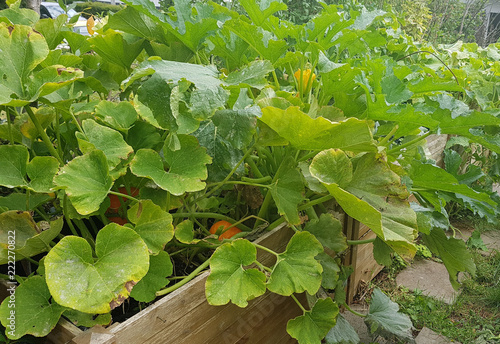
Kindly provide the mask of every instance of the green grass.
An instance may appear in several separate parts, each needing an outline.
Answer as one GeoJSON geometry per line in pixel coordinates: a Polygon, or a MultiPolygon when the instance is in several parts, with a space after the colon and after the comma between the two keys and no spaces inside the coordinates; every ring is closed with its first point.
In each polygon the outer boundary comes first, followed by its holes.
{"type": "Polygon", "coordinates": [[[493,253],[487,257],[482,256],[478,251],[472,251],[477,268],[477,273],[475,277],[467,276],[462,280],[462,290],[455,303],[451,306],[445,303],[423,295],[421,291],[417,290],[412,292],[405,288],[397,287],[390,271],[383,277],[374,280],[373,284],[379,287],[391,296],[391,299],[399,304],[401,311],[409,315],[413,322],[415,328],[419,330],[426,327],[451,339],[462,343],[493,344],[500,343],[500,252],[493,253]]]}

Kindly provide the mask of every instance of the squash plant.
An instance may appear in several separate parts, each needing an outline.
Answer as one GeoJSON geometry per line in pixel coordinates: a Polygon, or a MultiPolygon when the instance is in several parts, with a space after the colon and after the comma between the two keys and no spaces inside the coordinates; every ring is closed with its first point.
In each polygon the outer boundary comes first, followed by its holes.
{"type": "MultiPolygon", "coordinates": [[[[347,246],[366,243],[346,240],[340,223],[324,206],[334,199],[346,214],[369,226],[378,237],[373,241],[376,259],[386,264],[393,253],[411,259],[416,250],[413,242],[420,233],[431,250],[442,258],[456,287],[458,270],[474,273],[474,266],[462,241],[446,236],[445,195],[460,195],[494,212],[497,206],[487,193],[476,192],[427,160],[422,152],[425,137],[432,133],[459,134],[498,153],[496,134],[486,130],[500,122],[493,114],[471,109],[455,96],[464,90],[446,70],[412,62],[409,56],[421,51],[399,28],[391,13],[369,12],[354,3],[348,12],[341,7],[324,5],[324,11],[303,26],[284,21],[273,15],[287,7],[279,2],[240,1],[246,16],[215,4],[177,1],[171,13],[160,12],[147,0],[127,1],[128,7],[104,19],[91,38],[68,30],[65,19],[39,19],[17,3],[0,13],[1,64],[0,97],[2,112],[0,156],[2,197],[0,198],[1,263],[16,267],[16,274],[1,275],[16,286],[15,327],[11,328],[9,298],[0,305],[0,319],[10,340],[26,335],[47,336],[62,315],[85,326],[111,323],[111,312],[128,298],[147,303],[182,286],[207,267],[212,271],[206,282],[207,301],[216,306],[231,302],[241,307],[267,291],[294,298],[304,314],[288,322],[287,332],[301,343],[338,342],[338,333],[347,329],[344,320],[335,327],[340,305],[347,307],[342,287],[349,272],[340,259],[347,246]],[[296,231],[283,252],[275,252],[249,239],[284,222],[296,231]],[[223,241],[208,230],[216,221],[226,221],[242,231],[223,241]],[[168,287],[173,271],[172,260],[191,263],[193,271],[168,287]],[[299,303],[294,294],[322,295],[321,288],[335,292],[335,298],[312,297],[309,308],[299,303]],[[256,259],[257,247],[277,256],[275,265],[265,266],[256,259]],[[421,205],[409,205],[409,194],[416,194],[421,205]],[[70,51],[57,48],[64,38],[70,51]]],[[[403,339],[411,338],[411,324],[401,313],[388,323],[383,321],[398,308],[376,292],[367,322],[376,333],[391,333],[403,339]]]]}

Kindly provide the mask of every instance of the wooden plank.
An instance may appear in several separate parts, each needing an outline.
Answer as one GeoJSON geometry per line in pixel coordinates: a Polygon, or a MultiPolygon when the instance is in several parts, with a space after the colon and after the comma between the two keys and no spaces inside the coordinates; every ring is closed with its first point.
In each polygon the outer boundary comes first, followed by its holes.
{"type": "Polygon", "coordinates": [[[80,336],[84,332],[67,320],[63,318],[61,318],[56,326],[49,334],[46,338],[48,344],[63,344],[68,343],[74,338],[80,336]]]}
{"type": "MultiPolygon", "coordinates": [[[[356,294],[360,285],[361,281],[368,282],[382,270],[383,266],[378,264],[375,259],[373,255],[373,243],[368,244],[358,245],[357,250],[356,262],[353,266],[354,268],[354,272],[351,276],[351,285],[352,287],[351,294],[353,298],[356,294]]],[[[364,240],[371,239],[376,237],[375,233],[369,230],[364,236],[359,239],[364,240]]],[[[350,299],[351,303],[353,299],[350,299]]]]}
{"type": "MultiPolygon", "coordinates": [[[[355,269],[351,275],[348,280],[347,288],[347,303],[350,304],[353,300],[356,293],[356,289],[357,287],[354,282],[355,282],[356,270],[355,268],[357,264],[357,259],[358,245],[353,245],[350,249],[350,265],[355,269]]],[[[351,236],[352,239],[347,240],[358,240],[359,236],[360,226],[360,222],[354,219],[352,223],[351,236]]]]}

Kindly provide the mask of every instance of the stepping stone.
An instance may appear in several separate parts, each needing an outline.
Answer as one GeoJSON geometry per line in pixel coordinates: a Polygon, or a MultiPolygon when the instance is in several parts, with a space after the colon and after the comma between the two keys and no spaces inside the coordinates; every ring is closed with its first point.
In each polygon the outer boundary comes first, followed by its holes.
{"type": "MultiPolygon", "coordinates": [[[[481,233],[481,238],[488,250],[485,254],[490,254],[494,251],[500,251],[500,231],[496,230],[481,233]]],[[[473,229],[463,229],[457,233],[456,237],[466,241],[470,238],[471,234],[472,236],[473,229]]]]}
{"type": "Polygon", "coordinates": [[[430,260],[422,260],[415,262],[409,267],[397,275],[396,280],[397,284],[405,287],[412,291],[417,289],[421,290],[423,294],[440,300],[448,304],[452,304],[459,293],[454,290],[449,280],[449,275],[444,265],[430,260]]]}
{"type": "Polygon", "coordinates": [[[436,333],[428,328],[424,327],[416,338],[415,341],[416,344],[452,344],[450,343],[457,344],[462,344],[458,342],[453,342],[451,341],[447,338],[437,333],[436,333]]]}

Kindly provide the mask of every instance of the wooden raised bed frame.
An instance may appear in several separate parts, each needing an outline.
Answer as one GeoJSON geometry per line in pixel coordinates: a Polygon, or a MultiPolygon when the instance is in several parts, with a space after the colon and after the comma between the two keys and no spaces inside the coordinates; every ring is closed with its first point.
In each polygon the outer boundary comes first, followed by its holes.
{"type": "MultiPolygon", "coordinates": [[[[122,323],[115,323],[107,328],[97,326],[84,332],[63,318],[47,338],[49,343],[58,344],[66,343],[79,344],[97,343],[102,344],[176,343],[203,344],[260,343],[297,343],[286,333],[286,325],[289,320],[302,314],[301,310],[291,298],[269,293],[251,301],[246,308],[240,308],[232,304],[221,306],[212,306],[207,303],[205,296],[205,280],[210,272],[206,271],[182,287],[160,299],[153,304],[122,323]]],[[[258,238],[255,242],[279,252],[283,252],[294,231],[289,228],[282,226],[258,238]]],[[[266,265],[272,265],[275,257],[265,251],[257,250],[258,260],[266,265]]]]}
{"type": "MultiPolygon", "coordinates": [[[[122,323],[115,323],[107,328],[97,326],[84,332],[63,318],[48,337],[48,343],[57,344],[69,343],[74,344],[88,344],[92,343],[109,344],[158,344],[162,343],[211,344],[262,343],[280,344],[297,343],[286,333],[286,325],[289,320],[302,314],[300,309],[290,297],[284,297],[269,292],[262,296],[249,302],[247,308],[240,308],[232,304],[221,306],[210,306],[205,297],[205,282],[210,271],[206,271],[185,285],[160,299],[153,304],[122,323]]],[[[351,304],[361,283],[368,282],[384,268],[373,259],[373,244],[351,246],[344,255],[344,264],[352,266],[354,271],[348,279],[346,303],[351,304]]],[[[375,234],[366,226],[347,216],[340,209],[336,209],[335,214],[343,224],[344,232],[348,240],[361,240],[373,238],[375,234]]],[[[294,231],[283,225],[257,239],[256,242],[277,252],[283,252],[294,231]]],[[[275,256],[258,249],[257,253],[259,261],[268,266],[274,263],[275,256]]],[[[301,295],[301,302],[305,302],[305,295],[301,295]]]]}

